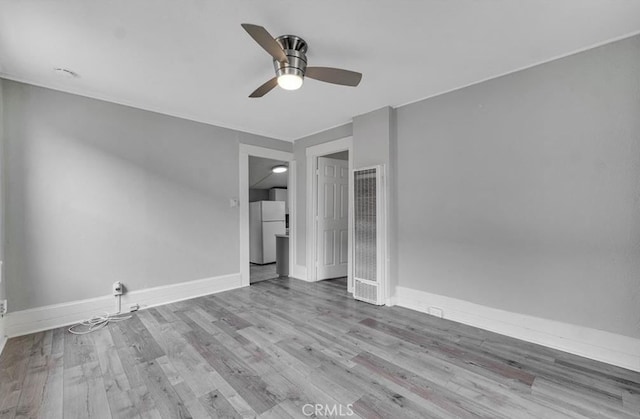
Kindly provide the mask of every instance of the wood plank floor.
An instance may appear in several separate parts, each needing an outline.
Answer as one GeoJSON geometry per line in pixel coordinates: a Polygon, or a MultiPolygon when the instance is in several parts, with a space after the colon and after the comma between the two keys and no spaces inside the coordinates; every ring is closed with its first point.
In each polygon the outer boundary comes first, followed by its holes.
{"type": "Polygon", "coordinates": [[[280,276],[276,273],[276,264],[274,263],[263,265],[253,264],[253,262],[250,266],[250,283],[253,284],[262,281],[270,279],[275,279],[280,276]]]}
{"type": "Polygon", "coordinates": [[[62,328],[10,339],[0,359],[0,418],[161,418],[222,417],[299,418],[310,412],[316,417],[409,418],[640,418],[640,374],[397,307],[376,307],[349,299],[344,279],[311,284],[287,278],[261,282],[251,287],[141,311],[132,318],[89,335],[75,336],[62,328]],[[306,404],[320,404],[318,411],[306,404]]]}

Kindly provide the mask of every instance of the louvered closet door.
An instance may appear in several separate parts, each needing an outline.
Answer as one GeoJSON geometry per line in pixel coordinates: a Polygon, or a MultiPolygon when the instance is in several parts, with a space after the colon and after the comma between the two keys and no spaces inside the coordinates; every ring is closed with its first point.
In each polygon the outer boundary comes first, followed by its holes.
{"type": "Polygon", "coordinates": [[[318,162],[318,203],[317,212],[318,216],[317,243],[317,280],[347,276],[348,262],[348,182],[349,178],[348,161],[319,157],[318,162]]]}

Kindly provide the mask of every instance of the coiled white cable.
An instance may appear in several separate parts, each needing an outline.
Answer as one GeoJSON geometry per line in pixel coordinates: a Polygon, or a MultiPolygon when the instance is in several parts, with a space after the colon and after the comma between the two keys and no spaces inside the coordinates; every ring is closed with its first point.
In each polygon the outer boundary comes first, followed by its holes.
{"type": "Polygon", "coordinates": [[[68,330],[71,334],[82,335],[87,334],[106,327],[109,323],[127,320],[132,318],[132,316],[128,316],[120,315],[121,307],[121,300],[119,294],[117,297],[117,305],[118,311],[114,314],[106,313],[103,315],[97,315],[89,319],[69,327],[68,330]]]}
{"type": "Polygon", "coordinates": [[[90,333],[103,328],[111,322],[117,322],[127,320],[132,318],[132,316],[119,316],[116,314],[112,314],[106,313],[102,315],[95,316],[89,319],[82,322],[69,327],[68,331],[73,334],[82,335],[90,333]],[[84,327],[81,331],[80,329],[84,327]]]}

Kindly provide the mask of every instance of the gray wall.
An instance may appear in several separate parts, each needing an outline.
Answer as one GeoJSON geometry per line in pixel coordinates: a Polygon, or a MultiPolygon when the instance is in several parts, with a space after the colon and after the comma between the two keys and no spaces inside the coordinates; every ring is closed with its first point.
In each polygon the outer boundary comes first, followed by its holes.
{"type": "Polygon", "coordinates": [[[120,280],[133,290],[239,272],[239,209],[229,207],[229,198],[238,196],[238,173],[239,143],[243,142],[291,151],[291,144],[248,134],[13,82],[4,81],[7,186],[6,275],[11,311],[110,294],[113,281],[120,280]]]}
{"type": "MultiPolygon", "coordinates": [[[[4,195],[4,187],[5,181],[4,170],[5,168],[3,155],[4,145],[4,134],[3,95],[3,80],[0,78],[0,260],[4,260],[4,224],[4,208],[5,204],[4,195]]],[[[6,298],[6,277],[1,266],[0,277],[0,300],[6,298]]],[[[0,316],[0,341],[2,341],[5,334],[4,318],[0,316]]]]}
{"type": "Polygon", "coordinates": [[[323,157],[341,160],[348,160],[349,156],[349,152],[347,151],[341,151],[343,152],[339,152],[330,154],[323,156],[323,157]]]}
{"type": "Polygon", "coordinates": [[[306,266],[306,199],[307,194],[306,157],[306,149],[309,147],[342,138],[348,137],[352,135],[352,124],[350,123],[296,140],[293,145],[294,159],[296,162],[296,241],[296,264],[306,266]]]}
{"type": "Polygon", "coordinates": [[[398,167],[399,285],[502,309],[618,333],[640,338],[640,37],[635,37],[424,101],[397,109],[398,167]]]}
{"type": "Polygon", "coordinates": [[[249,202],[254,202],[264,200],[269,200],[269,189],[255,189],[251,188],[250,190],[249,188],[249,202]]]}
{"type": "MultiPolygon", "coordinates": [[[[293,143],[291,142],[276,139],[253,134],[240,131],[231,130],[237,136],[239,143],[258,146],[271,149],[288,152],[293,152],[293,143]]],[[[215,128],[222,129],[217,127],[215,128]]]]}
{"type": "MultiPolygon", "coordinates": [[[[330,129],[295,141],[294,146],[294,157],[297,163],[297,243],[297,265],[306,265],[306,201],[308,191],[306,181],[306,151],[308,147],[351,136],[353,137],[352,159],[354,168],[381,164],[387,167],[387,176],[392,179],[387,188],[387,193],[391,193],[391,185],[394,180],[393,174],[394,166],[392,160],[395,148],[395,110],[389,107],[385,107],[353,118],[353,123],[330,129]]],[[[397,270],[394,257],[396,253],[395,240],[395,208],[389,208],[390,215],[388,243],[389,247],[389,254],[392,258],[390,268],[394,280],[398,275],[394,275],[397,270]]],[[[348,158],[348,152],[341,152],[337,155],[348,158]]],[[[391,285],[396,285],[393,280],[391,285]]]]}
{"type": "MultiPolygon", "coordinates": [[[[0,78],[0,260],[4,261],[5,241],[5,185],[6,181],[5,170],[4,151],[5,147],[4,120],[4,81],[0,78]]],[[[6,282],[3,275],[0,284],[0,299],[5,298],[6,292],[6,282]]]]}
{"type": "Polygon", "coordinates": [[[389,287],[392,293],[398,284],[397,259],[397,226],[396,183],[396,111],[390,107],[385,107],[353,118],[353,165],[355,169],[376,165],[383,165],[385,172],[385,191],[387,198],[387,255],[389,287]]]}
{"type": "Polygon", "coordinates": [[[390,140],[392,136],[391,130],[393,126],[392,122],[394,115],[394,110],[389,107],[385,107],[353,118],[353,163],[354,169],[381,164],[388,165],[390,161],[390,140]]]}

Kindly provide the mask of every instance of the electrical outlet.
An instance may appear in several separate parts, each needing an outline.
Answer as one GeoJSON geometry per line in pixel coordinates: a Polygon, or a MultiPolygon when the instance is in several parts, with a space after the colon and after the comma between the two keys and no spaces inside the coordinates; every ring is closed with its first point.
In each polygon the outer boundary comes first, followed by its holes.
{"type": "Polygon", "coordinates": [[[119,281],[115,281],[113,285],[113,295],[115,296],[122,295],[124,292],[124,288],[123,284],[119,281]]]}
{"type": "Polygon", "coordinates": [[[0,300],[0,315],[5,315],[7,312],[7,301],[5,298],[4,300],[0,300]]]}

